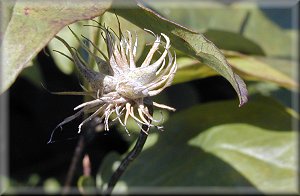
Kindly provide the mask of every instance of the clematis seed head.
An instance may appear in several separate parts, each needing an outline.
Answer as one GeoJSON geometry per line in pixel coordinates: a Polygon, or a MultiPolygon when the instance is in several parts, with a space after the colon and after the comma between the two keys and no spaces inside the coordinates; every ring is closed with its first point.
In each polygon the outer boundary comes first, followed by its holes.
{"type": "Polygon", "coordinates": [[[100,71],[97,72],[89,68],[87,64],[82,58],[77,50],[73,48],[64,40],[56,35],[56,38],[62,42],[70,52],[71,58],[66,55],[76,65],[83,77],[87,80],[91,87],[91,90],[81,93],[89,95],[93,98],[92,100],[81,104],[73,108],[78,112],[67,118],[56,127],[60,127],[64,124],[78,117],[83,113],[90,113],[89,117],[82,122],[78,127],[80,132],[83,125],[94,117],[99,116],[104,123],[105,130],[109,130],[109,118],[115,112],[116,118],[124,128],[128,131],[126,126],[129,117],[133,118],[138,125],[147,125],[149,130],[150,127],[156,127],[161,130],[163,128],[155,125],[151,122],[157,122],[150,113],[147,105],[152,105],[158,108],[175,111],[172,107],[154,102],[148,102],[149,98],[158,94],[171,84],[177,69],[176,58],[176,54],[172,55],[170,51],[170,40],[168,36],[164,34],[155,35],[152,31],[145,29],[145,31],[149,32],[155,36],[155,40],[152,46],[141,65],[136,65],[136,54],[138,42],[138,38],[136,34],[134,41],[131,31],[126,31],[125,35],[120,31],[119,37],[107,27],[98,23],[96,27],[101,29],[102,38],[105,42],[107,49],[107,56],[90,40],[83,36],[86,42],[82,42],[76,34],[70,29],[73,34],[80,42],[82,47],[95,59],[100,71]],[[91,52],[86,43],[92,44],[94,48],[102,54],[102,58],[91,52]],[[153,55],[158,52],[161,45],[165,49],[160,53],[160,57],[153,62],[153,55]]]}

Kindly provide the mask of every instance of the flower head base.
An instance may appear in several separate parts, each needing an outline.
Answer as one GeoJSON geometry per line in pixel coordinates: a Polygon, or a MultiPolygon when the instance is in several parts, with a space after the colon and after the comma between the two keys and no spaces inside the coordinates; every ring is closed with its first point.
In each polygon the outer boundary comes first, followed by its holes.
{"type": "MultiPolygon", "coordinates": [[[[150,113],[147,105],[152,105],[164,109],[175,111],[175,108],[149,101],[148,97],[154,96],[158,94],[171,84],[177,69],[176,56],[173,57],[170,51],[170,39],[164,34],[156,35],[149,30],[146,30],[154,35],[156,39],[142,64],[138,67],[135,62],[138,39],[136,34],[134,42],[132,34],[127,30],[127,37],[120,31],[119,36],[108,28],[99,24],[98,28],[102,31],[101,35],[107,46],[107,56],[95,46],[91,40],[83,36],[86,42],[92,45],[102,55],[105,60],[93,54],[85,43],[81,42],[82,47],[94,58],[101,72],[96,72],[89,68],[83,60],[77,50],[71,47],[61,38],[56,36],[68,49],[73,57],[67,57],[75,63],[81,73],[91,86],[92,90],[80,93],[79,94],[89,95],[93,97],[93,100],[81,104],[74,108],[74,110],[79,110],[76,114],[67,118],[56,127],[60,127],[64,124],[76,118],[83,113],[90,113],[92,114],[79,125],[79,133],[84,123],[99,115],[105,126],[105,130],[109,130],[109,118],[114,113],[117,115],[116,119],[124,126],[127,132],[126,124],[129,117],[132,117],[138,125],[147,125],[148,129],[154,126],[160,129],[163,127],[155,126],[150,122],[157,122],[150,113]],[[162,37],[165,41],[164,50],[156,62],[151,62],[154,54],[159,50],[159,46],[162,45],[162,37]]],[[[80,41],[76,34],[70,29],[76,38],[80,41]]],[[[149,130],[143,130],[146,132],[149,130]]]]}

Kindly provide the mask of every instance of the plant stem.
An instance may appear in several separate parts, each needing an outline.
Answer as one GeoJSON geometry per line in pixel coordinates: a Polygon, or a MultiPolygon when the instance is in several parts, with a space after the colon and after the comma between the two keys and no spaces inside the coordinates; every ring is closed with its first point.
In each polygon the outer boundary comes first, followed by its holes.
{"type": "Polygon", "coordinates": [[[81,157],[85,144],[85,140],[84,135],[80,135],[80,137],[76,147],[74,153],[71,163],[71,164],[68,171],[66,179],[65,184],[62,191],[62,195],[66,195],[70,192],[72,180],[73,180],[77,165],[81,157]]]}
{"type": "MultiPolygon", "coordinates": [[[[112,192],[116,184],[127,168],[130,163],[136,159],[142,150],[145,143],[147,139],[148,135],[144,130],[148,130],[148,126],[146,125],[142,125],[142,130],[141,130],[138,138],[134,147],[122,161],[120,165],[110,178],[107,189],[104,193],[104,195],[111,195],[112,192]]],[[[152,106],[147,106],[149,107],[151,116],[153,114],[153,110],[152,106]]]]}
{"type": "Polygon", "coordinates": [[[105,193],[107,195],[111,195],[111,193],[114,187],[120,178],[127,168],[130,163],[131,162],[139,155],[146,141],[148,135],[142,131],[141,131],[138,139],[133,149],[122,161],[120,165],[111,177],[108,184],[108,187],[105,193]]]}

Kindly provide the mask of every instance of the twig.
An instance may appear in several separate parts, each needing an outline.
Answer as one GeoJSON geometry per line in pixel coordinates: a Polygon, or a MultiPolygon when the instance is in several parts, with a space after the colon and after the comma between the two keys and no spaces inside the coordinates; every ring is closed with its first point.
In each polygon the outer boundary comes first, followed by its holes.
{"type": "MultiPolygon", "coordinates": [[[[145,143],[147,139],[148,135],[145,131],[143,131],[148,129],[148,126],[146,125],[142,125],[142,130],[141,130],[138,138],[136,143],[134,147],[122,161],[120,165],[110,178],[107,189],[104,193],[104,195],[111,195],[112,192],[116,184],[120,178],[127,168],[130,163],[136,159],[142,150],[145,143]]],[[[148,106],[150,114],[152,115],[153,114],[153,110],[152,106],[148,106]]]]}
{"type": "MultiPolygon", "coordinates": [[[[80,136],[76,147],[74,153],[73,157],[71,161],[65,182],[62,192],[62,195],[66,195],[70,193],[72,181],[73,181],[76,170],[79,163],[84,157],[85,146],[88,144],[92,137],[96,136],[94,135],[96,127],[99,125],[99,119],[100,118],[96,117],[90,121],[84,127],[84,131],[80,136]]],[[[105,126],[101,126],[99,131],[103,130],[105,126]]],[[[83,169],[87,169],[86,168],[83,164],[83,169]]],[[[87,166],[91,168],[91,165],[87,166]]]]}
{"type": "Polygon", "coordinates": [[[62,191],[62,195],[66,195],[70,192],[71,186],[72,181],[76,170],[77,165],[80,159],[84,148],[85,142],[85,140],[84,135],[80,135],[80,137],[76,147],[75,150],[71,163],[71,164],[68,171],[66,179],[65,184],[62,191]]]}

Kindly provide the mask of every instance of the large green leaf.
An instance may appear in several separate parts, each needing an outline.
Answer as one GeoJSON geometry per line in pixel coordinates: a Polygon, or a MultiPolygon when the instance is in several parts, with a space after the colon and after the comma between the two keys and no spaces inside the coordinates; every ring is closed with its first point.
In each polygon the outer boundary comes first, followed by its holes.
{"type": "Polygon", "coordinates": [[[296,132],[278,132],[267,129],[263,129],[258,127],[247,124],[236,124],[227,124],[216,126],[206,130],[205,132],[189,141],[190,145],[201,147],[207,152],[211,153],[228,163],[247,178],[256,187],[260,190],[267,193],[290,192],[296,192],[297,188],[296,159],[296,147],[296,132]]]}
{"type": "Polygon", "coordinates": [[[13,9],[15,2],[16,1],[1,1],[0,4],[1,16],[0,33],[0,41],[1,43],[6,29],[11,17],[13,9]]]}
{"type": "Polygon", "coordinates": [[[297,184],[297,165],[296,161],[297,141],[296,134],[292,127],[292,122],[298,121],[297,117],[277,102],[271,99],[258,97],[251,100],[247,105],[242,108],[235,107],[234,101],[224,101],[199,105],[173,115],[165,125],[165,131],[157,134],[156,142],[142,152],[140,156],[132,164],[121,179],[122,191],[126,182],[127,191],[146,191],[150,189],[171,191],[181,186],[187,192],[194,190],[215,190],[216,185],[221,191],[224,189],[235,194],[238,190],[246,193],[257,190],[267,193],[283,192],[287,193],[296,192],[297,184]]]}
{"type": "Polygon", "coordinates": [[[208,40],[201,34],[190,30],[186,28],[168,20],[159,15],[152,10],[143,6],[142,4],[138,3],[137,6],[128,8],[118,8],[111,10],[114,12],[140,27],[140,28],[144,28],[149,29],[158,34],[163,33],[169,36],[171,40],[172,45],[177,49],[193,57],[211,67],[227,79],[232,85],[239,96],[240,104],[241,105],[247,101],[247,90],[245,85],[241,78],[232,71],[231,67],[228,63],[223,55],[217,47],[213,43],[208,40]]]}
{"type": "Polygon", "coordinates": [[[0,92],[3,92],[13,83],[17,76],[31,59],[44,47],[57,32],[65,26],[79,20],[88,19],[98,16],[105,12],[106,9],[110,7],[111,3],[110,1],[106,1],[96,2],[91,0],[81,1],[63,0],[57,1],[17,1],[14,7],[11,19],[6,29],[1,47],[3,53],[1,78],[0,87],[0,92]]]}

